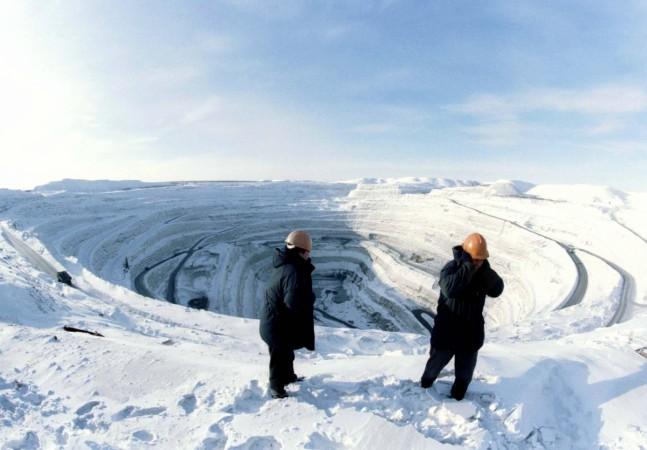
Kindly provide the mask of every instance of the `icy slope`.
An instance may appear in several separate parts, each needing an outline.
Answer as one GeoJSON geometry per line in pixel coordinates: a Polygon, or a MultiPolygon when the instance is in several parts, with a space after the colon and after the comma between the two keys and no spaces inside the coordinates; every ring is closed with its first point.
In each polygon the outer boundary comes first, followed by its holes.
{"type": "MultiPolygon", "coordinates": [[[[307,379],[289,390],[293,396],[283,401],[271,401],[265,396],[267,352],[257,336],[257,322],[147,299],[93,275],[72,259],[62,262],[74,277],[79,291],[57,283],[36,269],[2,238],[0,247],[0,441],[5,448],[169,448],[221,449],[226,448],[358,448],[362,449],[461,448],[644,448],[647,438],[645,400],[647,396],[647,363],[635,350],[647,342],[645,319],[634,319],[616,327],[550,341],[485,345],[472,385],[463,403],[447,399],[452,370],[444,371],[435,388],[427,392],[416,386],[429,346],[424,335],[317,327],[317,353],[299,353],[296,368],[307,379]],[[100,332],[104,337],[62,332],[63,324],[100,332]]],[[[54,259],[33,239],[34,250],[49,262],[54,259]]]]}
{"type": "MultiPolygon", "coordinates": [[[[103,182],[90,183],[86,190],[80,182],[49,185],[69,190],[46,196],[33,194],[23,202],[10,202],[2,216],[26,241],[37,236],[59,261],[71,255],[99,277],[149,296],[180,304],[203,303],[212,311],[249,318],[257,317],[274,250],[292,228],[308,228],[316,241],[314,284],[318,299],[317,320],[326,325],[425,333],[438,298],[438,273],[456,244],[475,228],[490,237],[495,256],[491,261],[508,282],[503,297],[488,307],[488,327],[504,326],[580,302],[585,290],[572,256],[565,249],[568,239],[555,240],[511,225],[458,203],[464,200],[472,206],[500,200],[513,209],[511,215],[536,216],[526,224],[530,227],[543,226],[541,214],[548,202],[522,197],[500,197],[507,191],[503,188],[495,198],[488,194],[493,186],[482,187],[473,182],[427,178],[411,178],[387,180],[363,180],[360,184],[292,183],[177,183],[140,189],[103,182]]],[[[595,324],[610,322],[613,310],[596,308],[595,324]]],[[[615,289],[617,282],[611,273],[600,288],[608,294],[615,289]]],[[[521,182],[512,182],[516,193],[529,187],[521,182]]],[[[602,217],[603,226],[618,226],[602,217]]]]}
{"type": "MultiPolygon", "coordinates": [[[[530,185],[519,182],[499,182],[488,186],[461,187],[431,191],[427,194],[385,195],[382,188],[371,189],[369,184],[364,186],[360,197],[351,194],[344,206],[349,212],[353,227],[360,235],[366,229],[403,255],[412,255],[406,269],[428,271],[430,278],[435,278],[448,256],[448,249],[471,231],[478,230],[488,237],[493,267],[502,274],[507,283],[503,298],[486,302],[486,325],[491,330],[490,340],[528,340],[549,339],[573,333],[588,331],[624,320],[635,314],[645,314],[647,301],[646,279],[640,259],[647,247],[639,228],[632,230],[615,218],[616,214],[637,219],[646,210],[637,207],[636,194],[622,194],[628,201],[611,212],[600,208],[600,193],[609,189],[594,188],[585,195],[583,190],[575,190],[571,200],[554,200],[520,192],[555,192],[553,188],[536,187],[528,191],[530,185]],[[493,195],[494,186],[508,186],[493,195]],[[506,188],[515,185],[513,192],[506,188]]],[[[409,277],[403,265],[389,272],[385,277],[392,277],[394,285],[407,285],[409,277]]]]}
{"type": "Polygon", "coordinates": [[[68,182],[43,188],[43,193],[0,191],[0,215],[3,231],[0,241],[0,448],[438,448],[444,445],[472,448],[645,448],[647,383],[646,355],[647,278],[643,269],[647,214],[644,194],[619,193],[609,188],[530,186],[526,183],[502,181],[487,185],[429,177],[340,183],[178,183],[155,185],[68,182]],[[493,265],[506,281],[505,295],[486,304],[487,337],[467,399],[459,403],[446,399],[453,372],[448,368],[432,391],[424,391],[416,386],[428,351],[428,331],[438,293],[437,276],[455,244],[474,229],[489,237],[493,265]],[[261,300],[273,250],[292,227],[309,229],[318,245],[315,254],[318,323],[342,328],[317,327],[317,352],[298,354],[297,371],[307,376],[305,383],[289,387],[293,397],[277,403],[266,398],[267,356],[253,319],[261,300]],[[50,274],[63,268],[70,271],[80,291],[56,284],[50,274]],[[229,316],[183,307],[195,298],[207,298],[209,309],[229,316]],[[64,325],[100,332],[104,338],[62,331],[64,325]]]}

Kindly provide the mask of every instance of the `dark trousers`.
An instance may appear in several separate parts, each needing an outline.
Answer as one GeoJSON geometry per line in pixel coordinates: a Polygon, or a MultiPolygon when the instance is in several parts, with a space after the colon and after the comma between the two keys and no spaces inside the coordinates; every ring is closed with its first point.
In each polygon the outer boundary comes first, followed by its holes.
{"type": "Polygon", "coordinates": [[[473,373],[476,366],[478,351],[472,352],[454,352],[450,350],[443,350],[437,349],[432,346],[430,349],[430,355],[421,379],[421,385],[424,387],[430,387],[436,379],[440,372],[450,361],[454,356],[455,376],[455,380],[451,390],[451,396],[459,401],[463,398],[472,379],[473,373]]]}
{"type": "Polygon", "coordinates": [[[269,369],[269,380],[271,389],[282,390],[286,384],[295,377],[293,363],[295,356],[294,351],[291,349],[283,347],[269,347],[270,358],[269,369]]]}

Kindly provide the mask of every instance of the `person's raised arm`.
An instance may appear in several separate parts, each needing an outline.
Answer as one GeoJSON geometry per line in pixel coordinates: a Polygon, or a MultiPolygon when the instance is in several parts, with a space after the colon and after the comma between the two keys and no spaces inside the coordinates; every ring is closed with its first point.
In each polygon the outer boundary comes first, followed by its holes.
{"type": "Polygon", "coordinates": [[[468,254],[464,254],[460,260],[455,260],[448,262],[441,271],[439,283],[444,296],[450,298],[455,298],[461,295],[466,287],[468,286],[476,269],[468,254]]]}
{"type": "Polygon", "coordinates": [[[504,287],[504,283],[501,277],[493,270],[489,270],[488,279],[488,283],[487,296],[492,297],[497,297],[501,295],[503,291],[504,287]]]}

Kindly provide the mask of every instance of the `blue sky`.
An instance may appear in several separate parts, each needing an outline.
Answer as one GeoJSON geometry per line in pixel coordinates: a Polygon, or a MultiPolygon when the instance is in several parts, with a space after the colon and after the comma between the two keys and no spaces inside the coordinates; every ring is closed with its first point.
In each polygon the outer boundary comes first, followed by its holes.
{"type": "Polygon", "coordinates": [[[647,45],[647,4],[643,1],[612,2],[406,1],[291,1],[232,0],[204,2],[130,1],[83,1],[20,2],[0,1],[0,47],[8,64],[0,73],[0,147],[5,163],[0,171],[0,186],[25,188],[62,177],[161,180],[194,179],[301,179],[336,180],[364,177],[437,176],[486,181],[509,177],[539,183],[579,183],[606,184],[628,190],[647,190],[647,45]]]}

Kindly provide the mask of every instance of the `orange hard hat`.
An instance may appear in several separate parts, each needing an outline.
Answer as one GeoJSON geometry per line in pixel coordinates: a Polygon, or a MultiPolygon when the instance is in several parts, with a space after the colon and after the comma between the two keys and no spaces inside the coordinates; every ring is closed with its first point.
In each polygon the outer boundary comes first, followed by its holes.
{"type": "Polygon", "coordinates": [[[304,231],[300,230],[295,230],[290,233],[285,240],[285,242],[288,248],[297,248],[311,252],[312,250],[312,240],[308,233],[304,231]]]}
{"type": "Polygon", "coordinates": [[[463,250],[470,255],[473,259],[480,260],[484,260],[489,257],[489,253],[487,248],[487,244],[485,238],[481,234],[477,233],[472,233],[466,237],[462,245],[463,250]]]}

